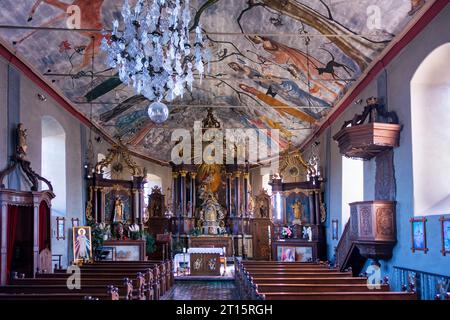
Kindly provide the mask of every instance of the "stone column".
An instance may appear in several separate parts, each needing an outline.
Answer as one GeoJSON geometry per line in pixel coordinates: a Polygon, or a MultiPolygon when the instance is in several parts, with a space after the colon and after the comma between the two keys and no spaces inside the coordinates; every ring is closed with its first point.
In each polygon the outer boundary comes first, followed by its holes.
{"type": "Polygon", "coordinates": [[[2,202],[1,207],[1,228],[0,251],[0,260],[1,264],[0,277],[0,285],[6,285],[7,279],[7,243],[8,237],[7,233],[8,227],[7,229],[8,223],[8,205],[2,202]]]}

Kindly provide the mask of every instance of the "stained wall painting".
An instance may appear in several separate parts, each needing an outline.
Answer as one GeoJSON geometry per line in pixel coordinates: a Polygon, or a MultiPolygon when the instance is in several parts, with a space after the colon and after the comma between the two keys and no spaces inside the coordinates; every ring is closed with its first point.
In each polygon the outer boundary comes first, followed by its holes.
{"type": "MultiPolygon", "coordinates": [[[[276,142],[282,150],[286,148],[288,139],[297,145],[304,141],[323,117],[327,115],[370,64],[404,27],[425,1],[403,0],[319,1],[315,0],[192,0],[191,5],[194,9],[193,26],[200,24],[208,37],[212,58],[207,67],[209,75],[201,82],[196,82],[193,92],[188,92],[184,97],[168,103],[171,111],[169,121],[159,126],[151,122],[146,114],[147,100],[122,84],[114,71],[105,64],[106,57],[100,48],[102,33],[93,31],[60,31],[32,29],[0,29],[0,38],[60,89],[79,111],[92,119],[114,139],[120,139],[134,151],[159,160],[168,161],[173,144],[170,140],[172,128],[192,129],[194,120],[201,120],[206,114],[205,106],[213,106],[215,114],[228,128],[280,129],[280,138],[276,142]]],[[[67,28],[67,10],[73,4],[80,9],[80,27],[84,30],[99,30],[111,28],[114,17],[119,17],[123,0],[29,0],[25,1],[3,0],[0,15],[0,25],[58,28],[67,28]]]]}

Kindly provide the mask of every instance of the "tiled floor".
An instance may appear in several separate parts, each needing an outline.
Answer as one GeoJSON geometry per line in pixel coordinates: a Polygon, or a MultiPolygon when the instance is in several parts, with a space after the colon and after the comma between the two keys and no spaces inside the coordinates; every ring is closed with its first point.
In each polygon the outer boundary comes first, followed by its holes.
{"type": "Polygon", "coordinates": [[[239,298],[236,295],[236,289],[233,281],[177,281],[169,292],[162,297],[162,300],[235,300],[239,298]]]}

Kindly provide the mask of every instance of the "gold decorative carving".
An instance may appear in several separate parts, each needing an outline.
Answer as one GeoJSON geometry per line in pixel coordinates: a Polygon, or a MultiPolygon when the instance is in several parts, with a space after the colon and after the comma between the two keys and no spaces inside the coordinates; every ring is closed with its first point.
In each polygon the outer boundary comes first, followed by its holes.
{"type": "Polygon", "coordinates": [[[123,162],[127,166],[131,175],[136,177],[140,177],[144,176],[145,170],[139,167],[132,159],[127,148],[121,145],[115,145],[110,149],[108,149],[108,155],[101,161],[96,164],[95,168],[97,173],[103,173],[103,169],[111,165],[111,166],[116,172],[120,173],[123,168],[123,162]]]}
{"type": "Polygon", "coordinates": [[[89,199],[87,203],[86,210],[86,219],[88,220],[92,220],[93,218],[92,214],[93,204],[92,205],[93,199],[93,189],[95,189],[91,186],[89,189],[89,199]]]}

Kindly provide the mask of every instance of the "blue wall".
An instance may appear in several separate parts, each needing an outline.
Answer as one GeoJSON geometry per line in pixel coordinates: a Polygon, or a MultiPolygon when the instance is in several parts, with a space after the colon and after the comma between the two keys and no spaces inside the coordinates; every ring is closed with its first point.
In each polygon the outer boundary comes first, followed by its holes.
{"type": "MultiPolygon", "coordinates": [[[[394,278],[394,267],[400,267],[450,276],[450,254],[444,257],[441,253],[441,225],[439,221],[440,216],[427,216],[427,242],[429,250],[427,254],[421,252],[411,253],[411,225],[409,221],[414,215],[413,172],[412,161],[411,116],[411,99],[410,84],[415,72],[426,57],[434,50],[442,45],[450,42],[450,33],[442,30],[450,30],[450,6],[446,7],[377,77],[360,95],[355,101],[360,98],[364,100],[372,96],[381,96],[388,101],[388,110],[396,111],[403,126],[400,141],[400,146],[394,150],[395,175],[397,192],[396,198],[397,204],[397,235],[398,243],[394,249],[393,258],[389,261],[382,261],[382,270],[383,276],[388,275],[392,282],[394,278]]],[[[328,216],[326,227],[329,260],[333,257],[334,251],[337,241],[332,241],[330,224],[333,219],[338,219],[341,226],[342,162],[336,142],[330,140],[340,129],[344,121],[352,118],[355,113],[360,113],[363,106],[353,104],[340,116],[334,124],[319,137],[321,144],[321,158],[327,180],[325,198],[328,216]]],[[[375,170],[375,159],[364,164],[365,186],[364,201],[374,200],[375,170]]],[[[448,130],[448,126],[443,126],[442,130],[448,130]]]]}

